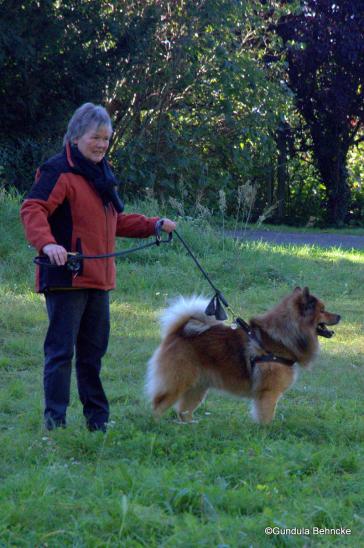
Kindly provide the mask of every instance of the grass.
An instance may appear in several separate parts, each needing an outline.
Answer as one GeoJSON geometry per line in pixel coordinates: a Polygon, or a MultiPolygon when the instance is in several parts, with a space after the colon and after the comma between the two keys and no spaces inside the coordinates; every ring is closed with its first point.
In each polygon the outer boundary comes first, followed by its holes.
{"type": "Polygon", "coordinates": [[[118,263],[118,289],[112,293],[112,337],[103,370],[104,385],[111,403],[111,423],[107,435],[89,433],[85,428],[74,382],[67,429],[47,434],[42,429],[42,345],[47,323],[43,297],[33,294],[33,251],[27,248],[18,219],[19,198],[4,194],[0,199],[0,213],[4,227],[0,235],[0,546],[88,547],[123,546],[174,547],[359,546],[364,532],[363,489],[363,363],[364,341],[362,311],[364,292],[364,253],[313,247],[273,246],[263,243],[237,244],[225,238],[224,243],[208,226],[182,222],[179,228],[233,308],[245,318],[262,311],[297,285],[305,285],[326,301],[329,309],[344,316],[333,339],[322,341],[322,350],[312,371],[302,373],[298,382],[281,400],[275,421],[267,428],[251,423],[246,402],[212,393],[197,412],[198,424],[182,426],[175,423],[172,411],[157,423],[152,417],[143,395],[144,365],[159,341],[157,313],[174,294],[210,293],[208,286],[177,241],[170,246],[138,253],[118,263]],[[282,530],[293,527],[311,529],[310,534],[282,534],[267,536],[264,531],[268,526],[282,530]],[[344,527],[352,530],[351,535],[313,534],[313,527],[330,529],[344,527]]]}

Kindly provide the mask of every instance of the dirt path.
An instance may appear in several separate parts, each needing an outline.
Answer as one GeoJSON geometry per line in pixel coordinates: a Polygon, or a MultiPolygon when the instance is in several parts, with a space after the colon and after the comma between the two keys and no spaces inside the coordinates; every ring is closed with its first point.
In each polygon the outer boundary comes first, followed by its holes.
{"type": "Polygon", "coordinates": [[[291,244],[296,245],[314,245],[327,248],[330,247],[340,247],[346,249],[364,249],[364,236],[355,235],[323,233],[281,232],[249,229],[244,233],[242,232],[226,231],[229,235],[251,241],[264,241],[279,244],[287,245],[291,244]]]}

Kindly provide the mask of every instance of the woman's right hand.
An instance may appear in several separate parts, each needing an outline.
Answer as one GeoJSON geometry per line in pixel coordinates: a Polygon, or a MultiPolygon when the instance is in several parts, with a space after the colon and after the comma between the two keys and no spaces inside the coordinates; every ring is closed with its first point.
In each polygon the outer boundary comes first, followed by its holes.
{"type": "Polygon", "coordinates": [[[64,265],[67,261],[67,253],[66,249],[62,246],[57,244],[48,244],[43,247],[42,252],[49,257],[51,263],[60,266],[64,265]]]}

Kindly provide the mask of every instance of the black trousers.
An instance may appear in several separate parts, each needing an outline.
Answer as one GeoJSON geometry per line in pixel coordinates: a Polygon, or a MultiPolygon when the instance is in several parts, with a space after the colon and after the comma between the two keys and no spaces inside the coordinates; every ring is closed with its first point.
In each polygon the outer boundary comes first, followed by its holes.
{"type": "Polygon", "coordinates": [[[47,308],[49,319],[49,326],[44,345],[45,363],[44,369],[45,421],[47,427],[61,426],[66,424],[66,412],[70,399],[70,390],[72,359],[76,349],[76,370],[78,391],[87,425],[91,430],[104,429],[109,417],[109,405],[100,380],[101,360],[105,353],[108,345],[110,326],[109,303],[109,295],[107,291],[92,289],[83,289],[67,291],[50,291],[45,294],[47,308]]]}

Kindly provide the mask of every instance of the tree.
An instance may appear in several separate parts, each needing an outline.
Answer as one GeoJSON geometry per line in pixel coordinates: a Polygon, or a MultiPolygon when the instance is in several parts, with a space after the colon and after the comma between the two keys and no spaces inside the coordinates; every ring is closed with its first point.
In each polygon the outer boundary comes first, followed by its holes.
{"type": "Polygon", "coordinates": [[[350,190],[348,184],[346,161],[349,149],[355,143],[360,126],[364,123],[364,2],[360,0],[301,0],[298,12],[281,17],[276,29],[284,44],[287,56],[289,85],[296,97],[296,104],[308,127],[312,138],[313,151],[326,191],[326,201],[327,223],[340,226],[344,223],[350,201],[350,190]]]}
{"type": "Polygon", "coordinates": [[[172,194],[192,200],[203,197],[211,207],[216,207],[217,190],[222,188],[227,192],[229,204],[235,208],[237,188],[249,180],[265,182],[267,169],[275,150],[274,136],[285,101],[280,85],[267,77],[262,56],[263,29],[270,23],[262,18],[260,2],[217,0],[174,1],[172,9],[170,0],[147,1],[134,5],[124,0],[123,7],[125,26],[125,54],[118,67],[118,84],[110,97],[109,107],[115,121],[115,136],[112,153],[132,192],[148,187],[153,188],[158,197],[172,194]]]}
{"type": "Polygon", "coordinates": [[[53,0],[24,0],[20,2],[13,0],[5,0],[1,3],[0,26],[0,118],[2,131],[0,137],[0,164],[6,165],[10,177],[16,175],[16,185],[23,189],[31,184],[31,176],[42,153],[60,145],[67,121],[74,110],[82,103],[88,101],[103,102],[107,87],[112,87],[115,76],[113,69],[121,55],[119,51],[121,40],[119,19],[115,16],[112,4],[101,0],[67,0],[60,2],[53,0]]]}
{"type": "MultiPolygon", "coordinates": [[[[172,195],[190,204],[202,199],[211,209],[215,208],[218,189],[224,189],[230,209],[235,212],[237,189],[249,181],[261,187],[256,207],[262,209],[273,196],[273,166],[276,155],[276,130],[286,103],[286,97],[273,71],[268,77],[264,58],[265,31],[271,20],[269,7],[256,0],[101,0],[21,0],[3,0],[0,18],[0,120],[3,131],[0,137],[0,171],[7,184],[14,182],[23,191],[30,185],[35,168],[46,157],[58,150],[67,120],[75,108],[85,101],[103,102],[112,114],[114,133],[110,156],[120,179],[126,183],[123,190],[132,195],[142,195],[148,187],[160,198],[172,195]],[[272,192],[266,192],[267,173],[272,183],[272,192]]],[[[276,20],[280,13],[278,9],[273,14],[276,20]]]]}

